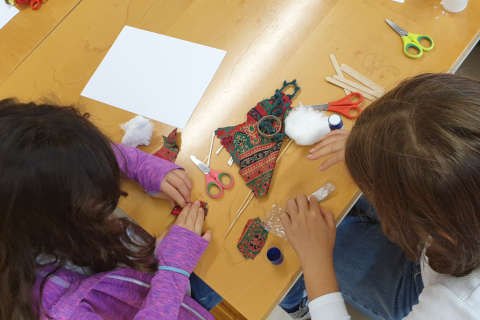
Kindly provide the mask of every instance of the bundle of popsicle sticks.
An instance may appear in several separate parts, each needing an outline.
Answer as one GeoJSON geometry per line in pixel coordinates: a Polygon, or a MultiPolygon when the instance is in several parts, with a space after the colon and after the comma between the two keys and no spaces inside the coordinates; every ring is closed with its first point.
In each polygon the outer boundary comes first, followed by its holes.
{"type": "Polygon", "coordinates": [[[336,58],[334,54],[330,54],[330,60],[334,69],[335,69],[336,74],[332,76],[328,76],[325,78],[327,82],[337,86],[343,88],[346,94],[352,93],[352,91],[361,93],[366,99],[373,100],[380,97],[385,93],[385,89],[357,71],[351,67],[345,64],[339,65],[336,58]],[[353,81],[345,77],[344,73],[356,80],[357,81],[353,81]]]}

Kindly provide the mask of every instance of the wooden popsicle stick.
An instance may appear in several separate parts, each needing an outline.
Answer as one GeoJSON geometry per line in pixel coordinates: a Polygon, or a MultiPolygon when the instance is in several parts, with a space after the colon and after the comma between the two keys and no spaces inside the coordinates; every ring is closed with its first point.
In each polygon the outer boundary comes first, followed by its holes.
{"type": "Polygon", "coordinates": [[[342,64],[340,68],[344,72],[373,90],[378,92],[379,94],[383,95],[385,91],[385,89],[366,77],[362,75],[362,74],[351,67],[345,64],[342,64]]]}
{"type": "MultiPolygon", "coordinates": [[[[338,63],[335,55],[333,54],[331,54],[329,55],[331,63],[338,77],[342,79],[346,79],[345,78],[342,72],[338,63]]],[[[351,91],[347,89],[344,88],[344,91],[347,95],[351,93],[351,91]]]]}
{"type": "MultiPolygon", "coordinates": [[[[234,220],[231,222],[225,233],[224,238],[225,240],[233,228],[237,221],[246,209],[254,197],[254,195],[253,191],[250,191],[240,207],[237,211],[236,211],[234,220]]],[[[285,147],[283,149],[280,153],[277,159],[277,161],[285,154],[288,149],[292,144],[293,140],[289,140],[285,147]]]]}
{"type": "Polygon", "coordinates": [[[215,155],[219,155],[220,153],[223,149],[224,148],[222,144],[217,150],[216,149],[215,155]]]}
{"type": "Polygon", "coordinates": [[[351,91],[357,91],[361,93],[365,98],[373,101],[375,98],[371,95],[361,90],[357,90],[357,89],[334,78],[330,77],[326,77],[325,80],[337,86],[342,88],[346,88],[351,91]]]}
{"type": "Polygon", "coordinates": [[[345,78],[341,78],[336,75],[335,75],[332,77],[339,81],[343,82],[343,83],[348,85],[373,96],[377,98],[380,98],[381,96],[378,91],[371,90],[371,89],[356,82],[345,78]]]}
{"type": "Polygon", "coordinates": [[[250,191],[246,198],[243,202],[239,209],[237,211],[234,219],[230,224],[225,233],[224,238],[225,240],[229,234],[242,214],[246,209],[250,203],[253,198],[254,195],[252,191],[250,191]]]}
{"type": "Polygon", "coordinates": [[[208,165],[206,166],[210,166],[210,162],[213,149],[214,142],[215,132],[212,132],[210,143],[209,153],[208,154],[206,163],[208,165]]]}

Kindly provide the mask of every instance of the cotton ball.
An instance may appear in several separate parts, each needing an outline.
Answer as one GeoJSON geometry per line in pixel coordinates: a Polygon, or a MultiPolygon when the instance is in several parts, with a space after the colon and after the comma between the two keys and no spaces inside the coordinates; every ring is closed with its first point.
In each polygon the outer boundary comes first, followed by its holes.
{"type": "Polygon", "coordinates": [[[285,133],[299,145],[311,145],[318,141],[330,131],[328,120],[328,116],[323,112],[316,111],[309,107],[297,107],[291,111],[285,121],[285,133]]]}
{"type": "Polygon", "coordinates": [[[129,146],[136,147],[140,145],[149,145],[152,136],[153,130],[153,125],[151,121],[141,116],[137,116],[120,126],[124,131],[125,129],[125,133],[122,139],[122,143],[129,146]]]}

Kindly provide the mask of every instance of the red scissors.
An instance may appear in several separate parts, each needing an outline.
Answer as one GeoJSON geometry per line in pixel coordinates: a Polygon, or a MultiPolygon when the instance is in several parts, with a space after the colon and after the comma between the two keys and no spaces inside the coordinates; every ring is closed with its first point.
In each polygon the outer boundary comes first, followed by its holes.
{"type": "Polygon", "coordinates": [[[343,115],[344,116],[349,119],[353,119],[357,118],[360,114],[362,110],[359,105],[364,101],[364,97],[360,93],[354,92],[347,95],[339,100],[327,103],[328,104],[315,105],[309,106],[315,110],[328,111],[343,115]]]}

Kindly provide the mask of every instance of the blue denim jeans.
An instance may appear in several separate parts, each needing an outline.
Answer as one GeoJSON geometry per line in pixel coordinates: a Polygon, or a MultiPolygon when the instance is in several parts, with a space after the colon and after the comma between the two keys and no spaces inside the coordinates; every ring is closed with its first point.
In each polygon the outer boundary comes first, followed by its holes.
{"type": "Polygon", "coordinates": [[[201,305],[208,310],[214,309],[213,308],[224,299],[219,295],[204,282],[197,276],[193,272],[190,277],[191,293],[192,297],[201,305]]]}
{"type": "MultiPolygon", "coordinates": [[[[344,299],[351,305],[372,319],[379,320],[395,320],[404,318],[418,302],[418,297],[423,288],[419,263],[409,261],[398,246],[388,240],[382,232],[379,221],[373,207],[362,197],[338,227],[334,255],[334,263],[338,283],[344,299]]],[[[294,306],[300,306],[305,297],[303,293],[305,286],[302,278],[295,284],[280,304],[288,313],[294,311],[294,306]]]]}

